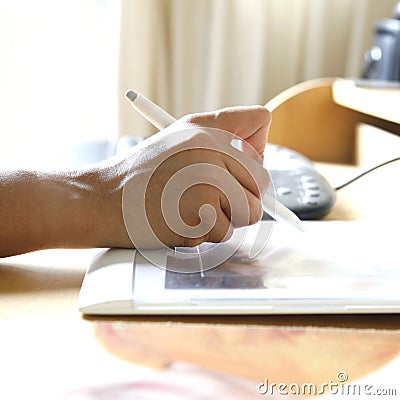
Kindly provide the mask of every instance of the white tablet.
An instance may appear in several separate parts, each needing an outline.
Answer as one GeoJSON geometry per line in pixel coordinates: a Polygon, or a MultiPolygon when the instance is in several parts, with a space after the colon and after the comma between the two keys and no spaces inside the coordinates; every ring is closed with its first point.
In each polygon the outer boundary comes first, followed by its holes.
{"type": "Polygon", "coordinates": [[[317,221],[305,223],[305,233],[301,234],[271,221],[262,221],[263,227],[271,233],[268,241],[255,257],[249,255],[254,244],[255,233],[260,228],[258,224],[248,230],[238,249],[225,261],[213,268],[203,268],[208,249],[213,247],[213,253],[224,254],[233,243],[228,242],[216,245],[207,243],[195,248],[178,251],[161,249],[145,253],[133,250],[109,249],[97,256],[88,270],[83,282],[79,298],[79,308],[83,314],[112,315],[158,314],[288,314],[343,313],[400,313],[400,258],[397,250],[398,238],[376,225],[361,222],[317,221]]]}

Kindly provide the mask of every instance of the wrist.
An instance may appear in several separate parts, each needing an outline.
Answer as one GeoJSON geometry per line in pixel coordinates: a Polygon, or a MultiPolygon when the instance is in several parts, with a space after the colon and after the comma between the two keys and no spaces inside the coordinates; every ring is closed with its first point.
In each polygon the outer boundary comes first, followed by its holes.
{"type": "Polygon", "coordinates": [[[91,232],[91,239],[87,242],[86,247],[113,247],[132,248],[133,246],[125,227],[122,210],[122,195],[124,180],[124,174],[120,174],[120,165],[107,164],[95,167],[85,172],[77,177],[77,184],[86,188],[82,204],[83,208],[83,214],[89,215],[88,224],[85,228],[91,232]]]}
{"type": "Polygon", "coordinates": [[[46,200],[45,226],[43,230],[44,243],[45,247],[83,248],[88,247],[132,247],[123,222],[121,207],[122,190],[117,177],[113,176],[113,167],[95,167],[86,170],[45,175],[41,183],[43,194],[47,193],[46,200]]]}

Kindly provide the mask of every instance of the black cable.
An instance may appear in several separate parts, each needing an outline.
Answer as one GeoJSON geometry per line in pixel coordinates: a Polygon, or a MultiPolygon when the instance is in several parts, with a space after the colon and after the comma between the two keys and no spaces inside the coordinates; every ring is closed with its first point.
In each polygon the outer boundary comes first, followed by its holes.
{"type": "Polygon", "coordinates": [[[381,167],[393,162],[398,161],[400,160],[400,156],[396,158],[392,159],[377,165],[365,171],[359,175],[333,189],[336,191],[337,191],[352,183],[360,178],[373,171],[381,167]]]}

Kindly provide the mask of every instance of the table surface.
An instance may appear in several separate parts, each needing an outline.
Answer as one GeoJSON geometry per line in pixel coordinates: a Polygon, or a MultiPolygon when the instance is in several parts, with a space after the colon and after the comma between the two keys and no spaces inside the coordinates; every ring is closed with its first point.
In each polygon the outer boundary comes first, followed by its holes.
{"type": "Polygon", "coordinates": [[[363,80],[356,81],[344,79],[337,79],[333,84],[333,98],[336,103],[360,112],[389,121],[400,124],[400,115],[399,111],[400,97],[400,84],[397,82],[384,82],[363,80]]]}
{"type": "MultiPolygon", "coordinates": [[[[257,385],[268,378],[269,382],[301,383],[310,382],[320,385],[333,379],[339,382],[363,382],[383,388],[395,387],[400,366],[400,315],[232,316],[97,318],[83,318],[77,309],[76,302],[83,276],[97,249],[81,250],[48,250],[0,260],[0,376],[6,377],[0,389],[0,398],[56,398],[64,393],[64,398],[94,399],[98,387],[111,398],[119,398],[116,393],[144,394],[162,399],[160,393],[169,393],[172,398],[193,398],[201,392],[207,399],[222,394],[233,399],[259,398],[257,385]],[[349,380],[339,381],[338,374],[342,372],[349,380]],[[185,397],[179,397],[178,393],[186,393],[185,397]]],[[[400,195],[398,180],[400,173],[400,163],[393,163],[376,171],[338,192],[336,205],[324,220],[359,220],[383,223],[394,234],[398,233],[400,195]]],[[[340,165],[318,164],[317,168],[335,186],[355,175],[367,166],[360,167],[340,165]]]]}

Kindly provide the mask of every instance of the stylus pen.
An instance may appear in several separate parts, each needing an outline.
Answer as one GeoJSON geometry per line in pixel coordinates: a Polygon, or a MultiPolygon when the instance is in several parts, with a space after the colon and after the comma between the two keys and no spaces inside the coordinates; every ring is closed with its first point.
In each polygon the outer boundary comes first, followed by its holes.
{"type": "MultiPolygon", "coordinates": [[[[134,108],[158,129],[163,129],[177,120],[164,110],[144,96],[131,90],[128,90],[125,95],[131,103],[134,108]]],[[[273,196],[266,192],[262,198],[262,202],[263,210],[277,221],[285,222],[289,224],[293,227],[301,231],[304,231],[304,227],[300,219],[293,212],[276,200],[273,196]]]]}

